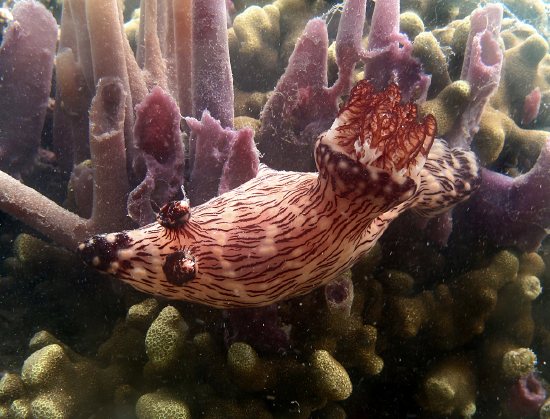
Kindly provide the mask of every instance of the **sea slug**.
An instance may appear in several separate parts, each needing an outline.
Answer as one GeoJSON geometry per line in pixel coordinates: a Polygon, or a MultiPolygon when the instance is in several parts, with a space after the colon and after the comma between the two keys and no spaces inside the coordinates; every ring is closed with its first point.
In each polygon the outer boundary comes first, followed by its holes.
{"type": "Polygon", "coordinates": [[[367,81],[361,81],[353,90],[330,129],[318,138],[314,152],[318,173],[305,173],[276,171],[262,165],[257,177],[230,191],[194,208],[184,201],[170,203],[160,211],[157,222],[135,230],[95,236],[79,246],[78,251],[87,264],[117,277],[146,293],[197,302],[216,307],[244,307],[261,306],[307,293],[331,280],[354,264],[359,258],[371,249],[393,219],[405,210],[413,208],[416,213],[425,217],[441,213],[466,198],[480,185],[480,169],[473,153],[458,149],[451,150],[443,140],[435,139],[436,123],[432,115],[427,115],[418,123],[416,105],[409,103],[402,107],[400,90],[394,83],[378,95],[367,81]]]}

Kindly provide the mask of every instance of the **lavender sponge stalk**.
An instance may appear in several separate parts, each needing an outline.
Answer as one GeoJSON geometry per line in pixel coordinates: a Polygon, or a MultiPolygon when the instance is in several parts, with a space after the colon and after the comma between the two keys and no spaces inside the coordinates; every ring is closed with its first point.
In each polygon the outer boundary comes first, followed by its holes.
{"type": "Polygon", "coordinates": [[[0,122],[0,169],[17,178],[22,174],[30,171],[37,155],[42,129],[49,100],[55,51],[58,29],[54,18],[40,3],[29,0],[24,0],[16,4],[12,12],[14,20],[10,22],[4,34],[0,50],[0,122]]]}
{"type": "Polygon", "coordinates": [[[514,245],[527,252],[536,252],[543,239],[547,236],[550,225],[550,179],[547,175],[550,171],[550,136],[534,167],[527,173],[516,178],[511,177],[485,169],[482,172],[482,182],[479,189],[464,206],[460,207],[459,218],[467,220],[469,226],[476,233],[488,238],[497,245],[508,246],[514,245]]]}

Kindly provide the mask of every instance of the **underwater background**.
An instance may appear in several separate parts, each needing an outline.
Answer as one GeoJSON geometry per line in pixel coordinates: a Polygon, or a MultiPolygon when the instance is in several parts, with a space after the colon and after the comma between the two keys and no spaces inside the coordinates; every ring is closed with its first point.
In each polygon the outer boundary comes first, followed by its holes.
{"type": "MultiPolygon", "coordinates": [[[[0,418],[471,418],[550,418],[550,402],[546,402],[550,369],[550,309],[547,305],[550,265],[550,105],[549,4],[535,0],[492,2],[432,0],[350,0],[341,4],[319,0],[281,0],[250,3],[240,0],[66,0],[62,2],[6,1],[0,9],[0,294],[0,418]],[[278,300],[259,293],[256,300],[222,308],[208,300],[193,302],[150,295],[104,273],[102,262],[77,254],[76,248],[92,236],[105,237],[103,252],[115,261],[117,238],[96,235],[137,229],[157,222],[157,215],[171,201],[186,200],[194,208],[255,178],[263,164],[279,171],[316,172],[322,162],[314,160],[315,143],[348,105],[352,87],[365,78],[384,101],[391,82],[399,86],[402,102],[416,102],[419,119],[434,115],[437,133],[458,156],[477,156],[475,182],[461,182],[463,160],[450,156],[451,166],[436,173],[420,173],[435,157],[415,153],[406,165],[429,185],[439,183],[435,196],[444,198],[436,213],[415,207],[384,223],[380,235],[371,233],[373,247],[327,281],[278,300]],[[455,185],[467,189],[455,200],[455,185]]],[[[360,126],[361,135],[385,136],[372,119],[360,126]]],[[[411,136],[391,139],[408,145],[411,136]]],[[[312,246],[338,240],[326,237],[312,246]]],[[[160,226],[173,228],[160,216],[160,226]]]]}

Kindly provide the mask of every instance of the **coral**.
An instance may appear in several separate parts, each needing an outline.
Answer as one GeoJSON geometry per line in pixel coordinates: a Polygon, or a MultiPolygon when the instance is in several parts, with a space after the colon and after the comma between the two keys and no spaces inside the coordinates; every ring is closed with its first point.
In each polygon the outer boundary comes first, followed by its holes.
{"type": "MultiPolygon", "coordinates": [[[[259,92],[245,92],[235,88],[235,128],[239,130],[238,121],[241,117],[246,117],[253,118],[257,121],[253,127],[256,137],[259,136],[260,121],[259,121],[262,110],[268,98],[268,94],[259,92]]],[[[255,142],[257,143],[260,141],[256,139],[255,142]]]]}
{"type": "Polygon", "coordinates": [[[311,355],[309,359],[309,365],[311,369],[312,380],[316,383],[314,385],[315,393],[330,400],[342,400],[346,399],[350,396],[352,389],[352,385],[346,370],[327,352],[323,350],[318,350],[311,355]]]}
{"type": "Polygon", "coordinates": [[[533,351],[527,348],[520,348],[517,350],[513,350],[509,351],[504,355],[502,368],[506,375],[515,378],[529,374],[535,367],[537,362],[537,358],[533,351]]]}
{"type": "Polygon", "coordinates": [[[415,39],[415,50],[416,48],[416,38],[425,28],[422,19],[416,14],[412,12],[405,12],[400,15],[400,21],[399,25],[400,29],[400,32],[406,34],[409,39],[415,39]]]}
{"type": "Polygon", "coordinates": [[[154,299],[147,299],[138,304],[131,306],[126,317],[126,324],[134,328],[145,332],[150,326],[153,321],[157,318],[159,311],[158,302],[154,299]]]}
{"type": "Polygon", "coordinates": [[[425,24],[431,27],[435,26],[440,27],[445,25],[456,19],[469,15],[477,5],[477,3],[469,1],[462,1],[458,2],[446,1],[444,2],[432,0],[406,0],[402,2],[402,8],[405,10],[411,10],[419,14],[425,24]]]}
{"type": "Polygon", "coordinates": [[[275,371],[272,365],[261,360],[256,351],[249,345],[243,342],[236,342],[228,348],[227,359],[227,365],[233,377],[240,387],[246,391],[258,391],[273,386],[273,375],[275,371]]]}
{"type": "Polygon", "coordinates": [[[33,417],[68,418],[74,416],[76,412],[90,408],[94,400],[98,401],[113,394],[114,390],[121,382],[121,375],[117,368],[100,369],[91,362],[82,358],[77,362],[73,363],[58,344],[50,344],[32,354],[24,363],[21,376],[25,389],[25,395],[23,399],[18,399],[12,403],[12,409],[27,411],[33,417]]]}
{"type": "Polygon", "coordinates": [[[280,74],[279,63],[279,54],[277,47],[280,41],[280,30],[279,26],[280,16],[280,9],[274,5],[269,4],[262,8],[257,6],[250,6],[242,13],[237,16],[233,22],[233,28],[229,30],[229,41],[234,73],[238,74],[244,71],[254,74],[256,78],[237,78],[237,84],[245,90],[259,90],[274,85],[280,74]]]}
{"type": "Polygon", "coordinates": [[[504,53],[503,76],[504,83],[501,83],[497,93],[491,102],[494,107],[508,115],[518,123],[521,122],[525,99],[536,87],[548,89],[548,84],[539,73],[539,69],[541,62],[548,52],[548,44],[544,38],[538,34],[533,34],[517,45],[506,49],[504,53]],[[518,84],[518,80],[524,81],[518,84]]]}
{"type": "Polygon", "coordinates": [[[503,3],[510,9],[512,13],[517,16],[522,20],[526,20],[535,21],[544,19],[546,16],[546,9],[543,1],[539,0],[504,0],[503,3]]]}
{"type": "Polygon", "coordinates": [[[330,6],[328,2],[321,0],[306,1],[304,0],[276,0],[272,4],[278,8],[281,16],[280,21],[281,34],[280,45],[280,54],[282,58],[282,68],[286,67],[290,57],[295,48],[296,40],[301,36],[303,29],[309,20],[321,15],[329,10],[330,6]]]}
{"type": "Polygon", "coordinates": [[[476,411],[476,407],[475,403],[477,388],[475,375],[473,371],[473,362],[468,357],[460,356],[450,356],[431,368],[424,378],[421,389],[420,402],[426,409],[442,414],[447,415],[453,414],[468,418],[472,417],[476,411]]]}
{"type": "Polygon", "coordinates": [[[263,361],[249,344],[236,343],[228,350],[227,365],[239,388],[248,392],[253,392],[268,389],[274,391],[280,391],[282,384],[287,381],[290,376],[295,375],[299,382],[303,380],[305,386],[303,390],[302,397],[312,392],[321,397],[336,401],[346,399],[351,395],[352,385],[348,374],[341,364],[337,361],[327,352],[323,350],[316,351],[309,357],[306,368],[293,361],[273,360],[263,361]]]}
{"type": "Polygon", "coordinates": [[[132,14],[131,19],[124,24],[124,28],[125,34],[127,38],[131,48],[135,53],[139,39],[139,23],[140,25],[139,16],[139,9],[135,9],[132,14]]]}
{"type": "MultiPolygon", "coordinates": [[[[217,321],[204,323],[201,312],[186,309],[190,330],[175,307],[167,306],[159,314],[158,302],[150,299],[133,306],[115,328],[112,337],[99,348],[98,357],[107,367],[99,368],[44,331],[33,339],[30,346],[36,353],[27,361],[28,365],[41,364],[36,359],[43,359],[45,379],[36,385],[44,395],[37,403],[50,400],[49,407],[67,408],[57,399],[56,386],[66,381],[91,401],[100,396],[92,390],[102,388],[103,400],[113,400],[107,411],[136,410],[137,417],[187,417],[198,412],[208,418],[278,417],[300,409],[300,417],[310,417],[314,411],[322,417],[341,417],[350,405],[337,405],[326,400],[348,400],[352,407],[362,396],[357,374],[369,375],[375,386],[388,379],[382,359],[375,352],[375,343],[382,357],[392,359],[392,343],[399,338],[391,334],[391,324],[380,320],[375,326],[363,324],[377,313],[394,310],[387,299],[379,299],[380,309],[376,309],[376,283],[381,284],[390,295],[409,295],[415,283],[411,276],[399,271],[375,271],[383,253],[379,245],[354,267],[351,278],[348,272],[334,283],[296,300],[279,304],[278,314],[290,327],[291,347],[282,354],[268,354],[238,340],[225,351],[221,334],[195,331],[206,328],[215,331],[217,321]],[[330,288],[337,286],[353,292],[351,307],[344,309],[334,303],[342,293],[330,288]],[[52,357],[41,354],[44,348],[54,348],[60,359],[57,363],[48,361],[52,357]],[[144,369],[145,345],[149,361],[144,369]],[[138,390],[127,384],[130,377],[138,390]],[[111,379],[107,386],[102,379],[111,379]]],[[[507,341],[501,341],[502,335],[492,332],[494,324],[512,324],[517,321],[516,313],[537,296],[533,286],[523,287],[523,281],[532,284],[544,273],[544,262],[535,254],[521,255],[519,259],[504,251],[493,259],[489,267],[476,270],[446,283],[455,292],[452,297],[471,298],[479,306],[480,300],[460,293],[462,288],[472,289],[472,284],[479,284],[479,297],[492,294],[497,303],[487,316],[485,338],[493,343],[482,352],[487,357],[478,370],[498,373],[490,381],[480,379],[472,352],[451,356],[441,353],[438,362],[424,364],[418,401],[423,408],[441,414],[452,414],[470,418],[476,408],[476,382],[483,394],[488,382],[497,385],[503,400],[501,408],[510,410],[521,403],[512,401],[516,382],[524,371],[530,371],[535,364],[515,361],[525,358],[517,354],[534,354],[513,342],[519,334],[509,329],[507,341]],[[514,380],[506,377],[508,359],[515,365],[527,365],[517,370],[514,380]]],[[[30,410],[29,400],[34,400],[28,382],[14,375],[8,377],[11,383],[0,397],[0,407],[21,411],[30,410]]],[[[424,339],[417,335],[418,353],[433,351],[433,339],[424,339]]],[[[73,396],[73,412],[85,412],[78,397],[73,396]]],[[[462,305],[459,312],[474,314],[472,308],[462,305]]],[[[526,390],[535,394],[536,386],[532,385],[526,390]]],[[[476,342],[470,334],[470,346],[476,342]]],[[[443,317],[441,311],[432,317],[443,317]]],[[[263,322],[274,322],[269,316],[263,322]]]]}
{"type": "Polygon", "coordinates": [[[550,400],[547,400],[542,406],[540,410],[540,418],[543,419],[548,419],[550,416],[550,400]]]}
{"type": "MultiPolygon", "coordinates": [[[[425,291],[411,297],[399,293],[379,296],[386,302],[373,301],[369,304],[379,305],[384,304],[383,319],[390,328],[391,334],[404,338],[410,338],[416,336],[422,328],[429,334],[432,345],[446,349],[450,349],[469,341],[475,336],[483,332],[485,323],[497,304],[497,297],[499,290],[516,276],[519,268],[519,261],[511,252],[502,251],[493,258],[488,266],[470,272],[441,284],[433,291],[425,291]]],[[[371,289],[377,285],[372,282],[367,289],[373,296],[381,294],[371,289]]],[[[376,321],[374,317],[371,321],[376,321]]]]}
{"type": "MultiPolygon", "coordinates": [[[[436,118],[437,124],[437,135],[443,137],[452,129],[458,115],[462,113],[469,99],[470,93],[470,86],[466,81],[458,80],[447,86],[438,94],[436,98],[427,101],[422,107],[420,111],[421,115],[431,114],[436,118]]],[[[479,156],[476,149],[476,156],[479,156]]],[[[481,159],[483,163],[485,160],[481,159]]]]}
{"type": "MultiPolygon", "coordinates": [[[[345,367],[356,367],[366,375],[376,375],[383,369],[384,361],[374,352],[377,341],[377,328],[365,324],[361,316],[367,296],[362,275],[369,276],[380,259],[380,248],[376,247],[360,260],[354,274],[353,299],[351,307],[341,310],[335,308],[327,299],[327,292],[330,296],[330,287],[334,285],[330,283],[323,289],[308,295],[300,303],[300,309],[293,315],[286,315],[287,322],[292,323],[291,337],[298,349],[305,353],[311,355],[317,350],[324,349],[345,367]],[[318,320],[313,324],[309,321],[313,316],[318,320]]],[[[348,273],[342,275],[347,280],[348,273]]],[[[346,289],[350,289],[349,283],[346,289]]]]}
{"type": "Polygon", "coordinates": [[[158,391],[141,396],[138,401],[136,407],[136,414],[139,419],[189,419],[192,417],[188,407],[184,403],[168,393],[159,389],[158,391]]]}
{"type": "Polygon", "coordinates": [[[145,342],[146,350],[149,361],[145,367],[145,374],[162,374],[168,372],[178,360],[182,353],[184,343],[188,336],[189,328],[179,313],[175,308],[168,306],[162,310],[158,317],[153,322],[147,331],[145,342]]]}
{"type": "Polygon", "coordinates": [[[30,275],[38,275],[46,269],[53,269],[55,274],[60,275],[72,271],[80,269],[78,261],[74,259],[73,255],[65,249],[49,244],[29,234],[21,234],[15,239],[13,248],[15,256],[17,260],[17,270],[12,273],[22,277],[30,275]]]}
{"type": "MultiPolygon", "coordinates": [[[[422,32],[414,37],[409,35],[409,39],[414,39],[413,48],[413,53],[421,62],[424,70],[427,74],[431,74],[431,81],[430,88],[428,92],[428,98],[432,98],[449,85],[451,81],[447,67],[447,59],[434,35],[430,32],[422,32]]],[[[448,128],[443,130],[439,127],[440,122],[436,115],[434,114],[438,120],[438,135],[443,137],[448,128]]],[[[463,95],[459,94],[457,100],[462,101],[463,95]]]]}
{"type": "Polygon", "coordinates": [[[484,165],[491,165],[500,161],[535,162],[548,137],[548,133],[544,131],[530,130],[526,130],[517,126],[512,119],[500,111],[496,110],[489,106],[484,113],[480,122],[479,130],[474,137],[472,144],[472,149],[484,165]]]}
{"type": "Polygon", "coordinates": [[[114,328],[111,337],[100,346],[97,354],[98,358],[106,362],[116,361],[142,362],[145,358],[144,333],[132,327],[127,323],[119,322],[114,328]]]}
{"type": "Polygon", "coordinates": [[[24,385],[20,376],[16,374],[5,373],[0,381],[0,417],[4,418],[8,418],[10,413],[10,409],[15,410],[12,406],[15,401],[20,400],[24,397],[24,385]]]}

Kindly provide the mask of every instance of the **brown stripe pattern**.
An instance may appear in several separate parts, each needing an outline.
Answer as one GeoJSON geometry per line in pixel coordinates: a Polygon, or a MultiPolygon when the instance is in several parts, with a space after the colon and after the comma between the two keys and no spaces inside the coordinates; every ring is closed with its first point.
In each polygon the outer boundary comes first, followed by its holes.
{"type": "Polygon", "coordinates": [[[411,128],[404,133],[391,126],[401,120],[392,117],[400,100],[398,89],[376,95],[366,88],[366,81],[352,91],[350,102],[344,106],[331,130],[321,136],[316,144],[315,155],[319,173],[277,172],[262,165],[258,176],[235,189],[190,210],[190,216],[180,223],[166,221],[165,214],[159,222],[133,231],[97,236],[80,245],[78,250],[86,262],[127,282],[145,292],[170,298],[193,301],[216,307],[244,307],[261,306],[306,293],[326,283],[350,267],[373,246],[392,220],[405,210],[414,207],[423,215],[439,212],[467,197],[476,186],[479,171],[473,154],[449,149],[444,142],[436,140],[430,154],[428,152],[434,140],[435,120],[429,117],[420,124],[406,115],[414,109],[408,104],[402,118],[411,128]]]}

